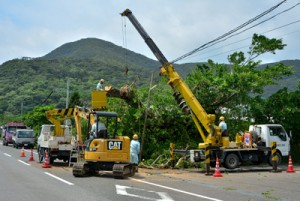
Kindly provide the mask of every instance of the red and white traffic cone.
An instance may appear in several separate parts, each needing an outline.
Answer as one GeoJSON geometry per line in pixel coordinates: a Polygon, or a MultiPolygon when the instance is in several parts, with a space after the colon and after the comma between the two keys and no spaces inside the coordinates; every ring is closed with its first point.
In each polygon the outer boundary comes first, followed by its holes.
{"type": "Polygon", "coordinates": [[[51,168],[51,166],[49,162],[48,150],[47,152],[47,150],[45,151],[46,155],[44,161],[44,165],[43,163],[42,168],[51,168]]]}
{"type": "Polygon", "coordinates": [[[31,151],[29,161],[35,161],[33,157],[33,149],[31,149],[31,151]]]}
{"type": "Polygon", "coordinates": [[[216,159],[215,174],[214,172],[213,177],[222,177],[222,175],[220,171],[219,162],[218,156],[216,159]]]}
{"type": "Polygon", "coordinates": [[[24,147],[23,146],[21,152],[20,157],[25,157],[24,147]]]}
{"type": "Polygon", "coordinates": [[[289,162],[288,166],[287,173],[295,173],[295,171],[293,167],[291,155],[289,157],[289,162]]]}

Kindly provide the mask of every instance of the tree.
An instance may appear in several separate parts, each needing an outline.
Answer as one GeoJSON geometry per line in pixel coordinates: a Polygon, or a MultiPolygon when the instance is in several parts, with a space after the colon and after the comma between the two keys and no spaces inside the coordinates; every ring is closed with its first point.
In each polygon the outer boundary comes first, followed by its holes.
{"type": "Polygon", "coordinates": [[[49,122],[46,117],[45,112],[54,108],[54,105],[48,105],[46,106],[38,106],[34,108],[35,109],[25,114],[24,115],[24,121],[25,125],[26,125],[34,129],[35,134],[38,134],[41,127],[41,125],[45,124],[49,124],[49,122]]]}
{"type": "Polygon", "coordinates": [[[83,103],[82,103],[80,94],[78,92],[74,92],[71,96],[70,101],[69,108],[73,108],[77,105],[79,106],[83,106],[83,103]]]}
{"type": "MultiPolygon", "coordinates": [[[[282,50],[285,46],[280,39],[269,39],[264,36],[253,34],[252,43],[249,49],[247,59],[244,52],[236,52],[228,56],[229,65],[216,63],[210,60],[206,63],[201,64],[197,66],[197,69],[189,74],[186,81],[199,101],[208,112],[220,114],[223,107],[229,111],[225,115],[229,117],[233,121],[242,129],[245,125],[241,120],[245,120],[249,121],[250,116],[248,105],[254,94],[260,95],[264,92],[264,87],[275,83],[284,76],[287,76],[292,74],[291,66],[285,66],[280,63],[263,68],[259,68],[260,61],[255,61],[253,60],[261,55],[269,52],[274,54],[278,50],[282,50]]],[[[233,134],[238,131],[239,130],[233,130],[233,134]]]]}
{"type": "Polygon", "coordinates": [[[287,88],[283,88],[276,93],[271,96],[266,100],[264,110],[264,114],[269,117],[270,122],[274,123],[278,123],[283,125],[287,131],[291,131],[293,135],[293,144],[296,145],[300,143],[300,130],[299,126],[300,112],[300,87],[299,89],[293,92],[289,92],[287,88]]]}

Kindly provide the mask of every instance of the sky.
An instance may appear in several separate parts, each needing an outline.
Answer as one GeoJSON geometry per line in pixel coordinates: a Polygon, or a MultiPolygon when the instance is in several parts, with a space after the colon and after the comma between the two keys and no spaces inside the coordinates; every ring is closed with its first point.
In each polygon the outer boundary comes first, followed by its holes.
{"type": "MultiPolygon", "coordinates": [[[[15,58],[30,57],[34,58],[43,56],[64,44],[86,38],[96,38],[108,41],[125,48],[153,59],[156,59],[141,37],[128,19],[119,15],[128,7],[168,60],[171,61],[199,47],[236,28],[282,2],[283,0],[174,0],[42,0],[0,0],[0,64],[15,58]]],[[[251,43],[251,38],[254,33],[262,34],[270,38],[282,39],[287,46],[275,54],[267,53],[257,58],[263,63],[267,63],[290,59],[291,60],[300,59],[300,9],[299,0],[287,0],[271,12],[260,18],[243,29],[248,28],[259,23],[262,23],[215,45],[207,48],[177,62],[179,63],[204,62],[210,59],[219,63],[228,63],[227,56],[235,51],[247,52],[251,43]]]]}

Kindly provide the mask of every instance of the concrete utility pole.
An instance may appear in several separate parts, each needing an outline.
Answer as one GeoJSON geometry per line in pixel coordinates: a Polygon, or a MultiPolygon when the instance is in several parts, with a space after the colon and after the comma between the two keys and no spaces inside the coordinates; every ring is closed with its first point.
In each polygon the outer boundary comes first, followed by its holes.
{"type": "Polygon", "coordinates": [[[145,117],[143,131],[142,136],[141,147],[139,157],[139,161],[143,160],[142,159],[142,154],[144,142],[145,135],[146,125],[148,113],[148,111],[150,104],[151,90],[155,88],[157,85],[152,86],[153,76],[153,72],[151,76],[149,91],[148,94],[147,104],[146,106],[145,117]]]}
{"type": "Polygon", "coordinates": [[[67,88],[66,101],[66,108],[68,108],[69,102],[69,79],[67,79],[67,88]]]}
{"type": "MultiPolygon", "coordinates": [[[[67,79],[67,85],[66,100],[66,108],[70,107],[69,106],[69,79],[67,79]]],[[[64,121],[65,123],[65,125],[70,125],[70,120],[68,119],[64,121]]]]}

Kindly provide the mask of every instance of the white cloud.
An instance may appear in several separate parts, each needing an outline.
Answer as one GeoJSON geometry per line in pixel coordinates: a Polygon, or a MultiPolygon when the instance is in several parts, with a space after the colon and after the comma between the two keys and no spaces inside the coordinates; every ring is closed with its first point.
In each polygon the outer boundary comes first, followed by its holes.
{"type": "MultiPolygon", "coordinates": [[[[1,36],[0,63],[23,56],[36,57],[45,55],[59,46],[65,43],[89,37],[95,37],[112,42],[119,46],[123,46],[122,31],[122,20],[120,13],[127,8],[131,9],[136,17],[168,59],[172,60],[229,31],[282,1],[265,1],[257,0],[249,1],[231,0],[227,1],[219,0],[204,1],[192,0],[183,1],[179,0],[145,0],[141,1],[135,0],[110,1],[100,0],[67,0],[63,1],[55,0],[48,1],[29,0],[25,1],[0,1],[0,32],[1,36]]],[[[229,50],[236,49],[250,44],[250,39],[234,45],[232,43],[241,39],[249,37],[254,33],[262,33],[297,20],[300,6],[293,9],[237,37],[232,38],[218,46],[212,47],[182,62],[197,61],[205,61],[210,58],[219,62],[225,62],[229,50]]],[[[287,59],[300,59],[298,48],[300,44],[299,39],[299,23],[267,33],[272,37],[282,37],[284,42],[288,45],[284,50],[275,55],[267,55],[261,60],[276,61],[287,59]]],[[[154,59],[150,50],[128,20],[126,24],[127,48],[154,59]]],[[[283,4],[267,16],[271,16],[298,3],[294,0],[283,4]]]]}

